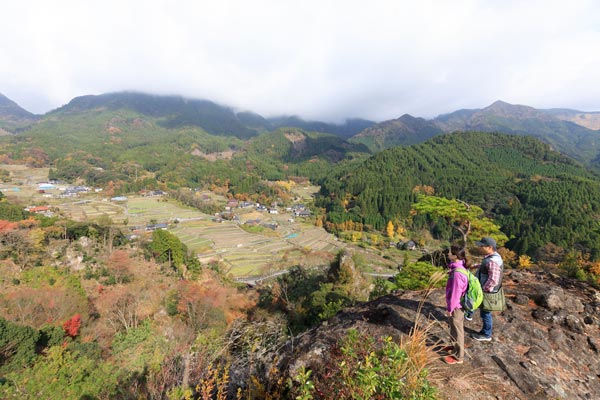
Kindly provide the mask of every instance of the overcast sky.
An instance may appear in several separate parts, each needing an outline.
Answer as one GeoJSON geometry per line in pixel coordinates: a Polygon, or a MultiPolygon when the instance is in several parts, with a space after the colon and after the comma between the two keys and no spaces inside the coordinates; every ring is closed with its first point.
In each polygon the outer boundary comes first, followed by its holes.
{"type": "Polygon", "coordinates": [[[0,92],[31,112],[42,113],[61,106],[77,96],[127,90],[201,98],[268,116],[294,113],[308,119],[339,121],[347,117],[360,117],[379,121],[400,117],[403,113],[429,118],[461,108],[482,108],[499,99],[515,104],[524,104],[539,108],[565,107],[589,111],[600,111],[600,2],[592,0],[419,0],[361,1],[214,0],[166,1],[7,0],[0,7],[0,92]]]}

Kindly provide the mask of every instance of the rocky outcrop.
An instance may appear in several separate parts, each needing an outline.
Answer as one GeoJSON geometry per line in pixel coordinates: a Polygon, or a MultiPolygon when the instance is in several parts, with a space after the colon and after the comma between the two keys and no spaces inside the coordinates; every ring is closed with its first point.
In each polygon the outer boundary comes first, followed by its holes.
{"type": "MultiPolygon", "coordinates": [[[[600,293],[589,285],[544,272],[506,271],[504,285],[507,301],[507,311],[494,314],[494,332],[492,342],[478,342],[469,338],[469,334],[477,332],[482,324],[477,313],[471,322],[465,321],[466,360],[462,365],[448,366],[441,361],[442,352],[433,357],[429,375],[439,389],[441,398],[454,400],[477,399],[596,399],[600,391],[600,293]]],[[[429,346],[434,354],[450,342],[445,315],[444,289],[436,289],[423,300],[423,292],[405,292],[380,298],[344,311],[320,326],[295,338],[293,342],[280,356],[282,368],[292,375],[302,366],[310,367],[323,363],[331,346],[352,327],[371,334],[398,338],[411,332],[419,315],[421,326],[429,326],[429,346]]]]}

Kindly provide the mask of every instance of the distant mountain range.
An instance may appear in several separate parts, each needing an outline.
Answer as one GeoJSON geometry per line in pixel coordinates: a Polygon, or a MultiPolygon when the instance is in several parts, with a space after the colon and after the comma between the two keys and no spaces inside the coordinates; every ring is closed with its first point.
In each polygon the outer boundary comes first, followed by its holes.
{"type": "Polygon", "coordinates": [[[593,127],[600,123],[600,113],[588,113],[571,110],[540,110],[527,106],[510,104],[498,101],[483,109],[465,109],[442,115],[430,120],[426,120],[405,115],[395,120],[381,122],[355,135],[350,141],[365,144],[373,151],[379,151],[392,146],[419,143],[439,134],[461,131],[496,132],[536,137],[550,144],[553,148],[586,164],[598,165],[600,161],[600,131],[591,129],[585,126],[593,127]]]}
{"type": "Polygon", "coordinates": [[[522,105],[514,105],[499,101],[481,109],[463,109],[428,120],[406,114],[398,118],[378,123],[360,119],[347,119],[344,124],[334,124],[318,121],[307,121],[295,116],[267,118],[253,112],[241,111],[206,100],[188,99],[178,96],[160,96],[134,92],[120,92],[76,97],[67,104],[42,116],[32,114],[0,94],[0,128],[5,132],[18,132],[35,123],[102,111],[129,110],[141,115],[152,117],[161,128],[170,129],[186,127],[199,127],[210,135],[235,137],[246,140],[265,132],[271,132],[283,127],[295,127],[305,131],[335,134],[353,143],[367,146],[374,153],[394,146],[415,144],[444,133],[462,131],[498,132],[536,137],[548,143],[555,149],[588,165],[600,166],[600,112],[587,112],[565,109],[542,110],[522,105]]]}
{"type": "Polygon", "coordinates": [[[51,112],[47,115],[71,114],[103,109],[113,110],[128,109],[144,115],[162,119],[160,123],[165,128],[177,128],[185,126],[198,126],[210,134],[221,136],[234,136],[244,140],[263,132],[276,130],[281,127],[294,127],[309,131],[335,134],[339,136],[348,138],[370,126],[376,122],[359,119],[349,119],[343,124],[334,124],[317,121],[307,121],[295,116],[286,116],[270,118],[265,118],[258,114],[251,112],[239,112],[230,107],[221,105],[207,100],[189,99],[178,96],[160,96],[134,92],[121,92],[98,95],[91,95],[74,98],[66,105],[51,112]]]}

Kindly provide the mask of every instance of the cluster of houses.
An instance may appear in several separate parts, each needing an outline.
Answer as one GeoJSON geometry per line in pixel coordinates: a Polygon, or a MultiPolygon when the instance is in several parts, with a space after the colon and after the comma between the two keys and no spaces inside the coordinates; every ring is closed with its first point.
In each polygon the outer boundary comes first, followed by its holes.
{"type": "Polygon", "coordinates": [[[93,189],[87,186],[80,185],[70,186],[62,186],[57,182],[44,182],[39,184],[38,185],[38,192],[43,194],[46,197],[53,197],[54,195],[50,193],[45,193],[48,191],[52,191],[57,190],[61,192],[56,196],[62,198],[71,197],[75,197],[82,193],[91,192],[91,191],[98,192],[102,191],[101,187],[93,189]]]}
{"type": "MultiPolygon", "coordinates": [[[[225,207],[225,211],[230,211],[236,208],[242,208],[240,209],[255,207],[257,211],[263,212],[267,212],[270,214],[279,214],[279,210],[277,206],[277,203],[273,203],[268,207],[259,203],[254,203],[246,201],[239,202],[239,201],[234,199],[230,199],[227,203],[225,207]]],[[[297,217],[310,217],[311,213],[310,209],[306,206],[302,204],[298,204],[286,208],[286,211],[293,213],[297,217]]]]}

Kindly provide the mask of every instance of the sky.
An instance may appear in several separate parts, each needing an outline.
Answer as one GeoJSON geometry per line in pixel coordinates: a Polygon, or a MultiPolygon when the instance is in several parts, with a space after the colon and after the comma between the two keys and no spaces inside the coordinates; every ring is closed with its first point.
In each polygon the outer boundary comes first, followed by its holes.
{"type": "Polygon", "coordinates": [[[265,116],[298,115],[306,119],[340,122],[347,118],[362,118],[380,121],[396,118],[406,113],[425,119],[464,108],[483,108],[498,100],[540,108],[569,108],[587,111],[600,111],[600,2],[592,0],[369,0],[302,0],[194,0],[8,1],[0,5],[0,92],[29,111],[40,114],[64,105],[77,96],[129,90],[208,100],[265,116]]]}

